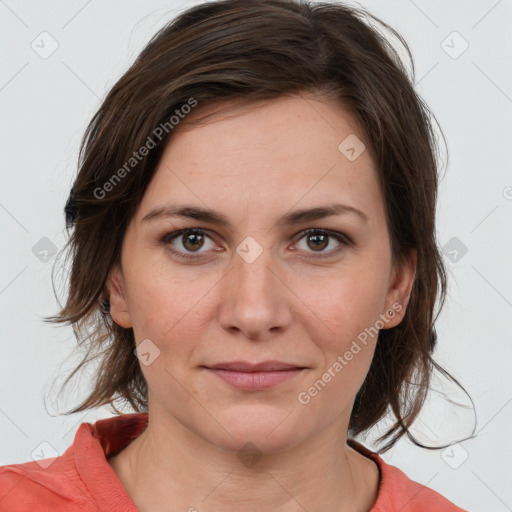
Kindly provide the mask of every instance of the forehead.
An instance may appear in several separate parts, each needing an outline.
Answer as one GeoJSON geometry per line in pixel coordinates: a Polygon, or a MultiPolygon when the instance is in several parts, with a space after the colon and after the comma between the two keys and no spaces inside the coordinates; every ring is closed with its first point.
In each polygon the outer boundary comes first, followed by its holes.
{"type": "Polygon", "coordinates": [[[219,105],[193,113],[173,135],[165,149],[154,176],[144,196],[139,212],[140,219],[155,205],[178,200],[218,210],[248,213],[252,208],[255,214],[269,212],[276,206],[281,210],[296,206],[306,207],[328,202],[352,202],[354,207],[382,212],[382,200],[373,161],[365,145],[356,121],[350,113],[332,101],[304,95],[297,95],[254,105],[219,105]],[[215,114],[204,122],[188,123],[211,113],[215,114]]]}

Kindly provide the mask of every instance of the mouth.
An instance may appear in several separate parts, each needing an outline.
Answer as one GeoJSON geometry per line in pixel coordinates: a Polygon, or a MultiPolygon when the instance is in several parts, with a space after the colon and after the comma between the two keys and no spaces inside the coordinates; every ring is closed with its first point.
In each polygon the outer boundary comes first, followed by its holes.
{"type": "Polygon", "coordinates": [[[258,363],[253,363],[242,361],[232,361],[230,362],[223,362],[213,365],[205,367],[210,369],[232,371],[245,373],[279,371],[285,371],[301,369],[305,369],[306,367],[302,365],[289,363],[280,361],[265,361],[258,363]]]}
{"type": "Polygon", "coordinates": [[[203,366],[206,370],[227,383],[241,390],[252,391],[259,391],[272,388],[304,373],[309,368],[302,366],[276,361],[269,361],[255,364],[245,362],[237,361],[235,362],[220,363],[213,366],[203,366]]]}

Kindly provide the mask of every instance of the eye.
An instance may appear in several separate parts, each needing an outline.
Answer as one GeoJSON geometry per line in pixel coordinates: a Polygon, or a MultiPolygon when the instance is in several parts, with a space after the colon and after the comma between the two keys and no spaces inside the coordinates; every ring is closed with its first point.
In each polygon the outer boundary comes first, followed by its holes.
{"type": "Polygon", "coordinates": [[[316,228],[311,228],[301,233],[301,237],[297,240],[301,241],[301,240],[305,239],[306,252],[318,253],[318,255],[304,256],[307,258],[318,258],[331,257],[337,254],[347,246],[351,245],[351,240],[345,235],[338,232],[316,228]],[[330,239],[335,239],[338,245],[338,246],[327,251],[323,250],[332,245],[330,239]],[[308,251],[308,249],[312,249],[312,251],[308,251]]]}
{"type": "Polygon", "coordinates": [[[192,253],[203,253],[208,251],[201,251],[199,250],[205,246],[205,240],[208,239],[212,240],[206,233],[204,230],[195,228],[189,228],[167,234],[160,241],[166,245],[170,244],[172,247],[176,247],[172,241],[176,240],[179,246],[180,244],[185,250],[180,249],[176,250],[170,248],[171,252],[182,258],[191,259],[196,257],[192,253]]]}
{"type": "MultiPolygon", "coordinates": [[[[337,254],[347,246],[351,246],[352,242],[349,237],[339,232],[316,228],[312,228],[300,233],[300,237],[296,238],[299,242],[305,239],[305,247],[301,248],[306,252],[318,253],[304,257],[308,258],[318,258],[331,257],[337,254]],[[336,239],[338,246],[326,251],[324,250],[331,245],[331,239],[336,239]]],[[[169,246],[169,250],[174,254],[180,258],[189,259],[197,259],[194,253],[199,254],[207,253],[209,249],[205,243],[206,240],[210,240],[214,244],[210,249],[215,249],[215,244],[212,239],[205,230],[197,228],[189,228],[166,234],[160,240],[164,245],[169,246]],[[207,250],[201,251],[205,246],[207,250]],[[182,248],[178,247],[180,244],[182,248]]]]}

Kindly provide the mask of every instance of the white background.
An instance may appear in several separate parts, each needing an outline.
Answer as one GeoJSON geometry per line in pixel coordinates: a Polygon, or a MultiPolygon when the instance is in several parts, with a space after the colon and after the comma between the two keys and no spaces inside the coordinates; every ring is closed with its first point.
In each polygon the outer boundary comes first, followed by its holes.
{"type": "MultiPolygon", "coordinates": [[[[448,140],[449,160],[441,185],[438,208],[438,236],[442,247],[454,236],[467,247],[467,253],[456,262],[446,256],[450,282],[449,299],[437,325],[439,342],[436,359],[462,382],[477,406],[477,437],[445,451],[420,449],[404,439],[382,458],[401,469],[411,478],[436,489],[458,505],[472,511],[499,512],[512,510],[511,468],[512,379],[510,370],[512,349],[512,248],[510,222],[512,210],[512,66],[512,0],[482,0],[478,1],[374,0],[360,3],[399,31],[410,45],[415,59],[417,89],[436,115],[448,140]],[[469,46],[461,55],[454,58],[464,47],[466,41],[469,46]]],[[[0,0],[0,128],[1,154],[0,221],[2,242],[0,283],[1,339],[0,376],[0,465],[31,460],[31,452],[45,440],[60,454],[71,444],[79,423],[111,415],[103,410],[63,417],[57,415],[77,402],[84,390],[56,408],[52,383],[63,374],[64,361],[76,344],[70,327],[49,327],[40,318],[58,312],[50,277],[54,257],[42,262],[31,250],[45,236],[60,250],[65,240],[63,208],[76,170],[79,142],[87,124],[103,98],[157,29],[194,1],[70,1],[0,0]],[[44,60],[31,48],[45,37],[47,51],[51,42],[44,30],[59,44],[55,52],[44,60]]],[[[445,444],[468,436],[473,426],[472,412],[454,415],[438,401],[422,413],[416,432],[427,444],[445,444]]]]}

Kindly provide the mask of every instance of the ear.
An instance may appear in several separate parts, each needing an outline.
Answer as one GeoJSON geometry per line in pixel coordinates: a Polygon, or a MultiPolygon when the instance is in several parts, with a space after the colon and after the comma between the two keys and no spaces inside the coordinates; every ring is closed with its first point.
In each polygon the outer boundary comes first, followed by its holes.
{"type": "Polygon", "coordinates": [[[129,328],[133,326],[127,300],[126,299],[126,289],[123,276],[122,271],[119,265],[115,265],[110,272],[106,283],[110,304],[110,315],[115,322],[122,327],[129,328]]]}
{"type": "Polygon", "coordinates": [[[400,323],[405,315],[412,289],[416,273],[417,259],[417,251],[414,247],[400,264],[395,264],[392,271],[384,309],[381,316],[386,319],[383,329],[393,328],[400,323]]]}

